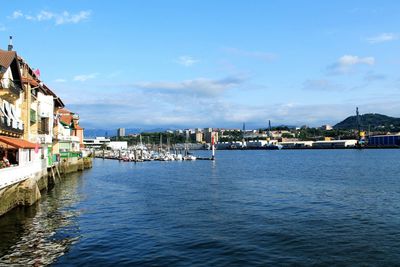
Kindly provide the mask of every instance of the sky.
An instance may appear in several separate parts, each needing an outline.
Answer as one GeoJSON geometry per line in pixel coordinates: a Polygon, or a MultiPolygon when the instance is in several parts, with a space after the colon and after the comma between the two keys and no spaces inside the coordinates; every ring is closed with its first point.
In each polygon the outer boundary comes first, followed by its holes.
{"type": "Polygon", "coordinates": [[[221,0],[217,1],[149,0],[144,1],[44,0],[22,1],[2,1],[0,12],[0,48],[7,49],[8,36],[13,35],[14,50],[34,68],[40,69],[42,79],[63,101],[68,109],[79,114],[82,127],[103,129],[120,127],[149,129],[158,127],[173,128],[215,127],[240,128],[244,121],[250,127],[266,127],[269,119],[275,125],[302,125],[317,126],[336,123],[353,114],[357,105],[362,113],[379,113],[400,118],[400,18],[400,1],[311,1],[267,0],[239,1],[221,0]]]}

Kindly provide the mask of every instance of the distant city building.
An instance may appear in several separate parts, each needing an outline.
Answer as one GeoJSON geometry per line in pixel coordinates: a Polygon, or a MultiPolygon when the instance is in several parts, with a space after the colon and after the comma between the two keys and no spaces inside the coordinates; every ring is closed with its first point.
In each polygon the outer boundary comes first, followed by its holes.
{"type": "Polygon", "coordinates": [[[178,136],[183,134],[184,133],[183,130],[178,130],[180,129],[176,130],[175,131],[175,135],[178,136]]]}
{"type": "Polygon", "coordinates": [[[184,132],[185,139],[188,140],[190,139],[190,135],[191,133],[190,129],[186,129],[182,132],[184,132]]]}
{"type": "Polygon", "coordinates": [[[218,137],[218,132],[214,132],[212,131],[210,132],[208,131],[204,133],[204,139],[206,143],[211,143],[212,139],[212,136],[214,136],[214,143],[217,143],[219,138],[218,137]]]}
{"type": "Polygon", "coordinates": [[[125,128],[118,128],[117,132],[117,136],[120,137],[124,137],[125,135],[125,128]]]}
{"type": "Polygon", "coordinates": [[[328,131],[330,130],[333,130],[333,127],[330,125],[327,124],[320,127],[322,128],[320,129],[328,131]]]}
{"type": "Polygon", "coordinates": [[[195,141],[198,143],[202,143],[203,141],[203,134],[201,130],[202,129],[197,128],[199,129],[196,129],[195,134],[195,141]]]}

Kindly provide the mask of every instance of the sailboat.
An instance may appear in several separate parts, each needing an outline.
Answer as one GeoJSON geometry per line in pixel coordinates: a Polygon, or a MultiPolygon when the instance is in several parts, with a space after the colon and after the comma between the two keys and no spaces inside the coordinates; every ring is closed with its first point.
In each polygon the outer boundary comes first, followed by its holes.
{"type": "Polygon", "coordinates": [[[185,147],[185,155],[183,156],[183,160],[196,160],[197,158],[193,155],[190,154],[189,151],[188,143],[186,142],[188,142],[188,138],[186,138],[185,147]]]}

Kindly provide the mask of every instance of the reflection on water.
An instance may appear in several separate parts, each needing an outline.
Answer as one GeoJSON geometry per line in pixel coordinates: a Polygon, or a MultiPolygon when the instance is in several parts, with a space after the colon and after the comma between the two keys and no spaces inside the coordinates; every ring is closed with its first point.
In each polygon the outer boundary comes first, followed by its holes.
{"type": "Polygon", "coordinates": [[[0,218],[0,254],[0,265],[30,265],[39,266],[51,264],[56,259],[65,253],[71,245],[79,239],[79,228],[76,222],[76,218],[81,213],[74,206],[80,201],[82,197],[79,193],[80,174],[71,174],[60,184],[47,193],[43,192],[41,201],[30,207],[18,207],[0,218]]]}

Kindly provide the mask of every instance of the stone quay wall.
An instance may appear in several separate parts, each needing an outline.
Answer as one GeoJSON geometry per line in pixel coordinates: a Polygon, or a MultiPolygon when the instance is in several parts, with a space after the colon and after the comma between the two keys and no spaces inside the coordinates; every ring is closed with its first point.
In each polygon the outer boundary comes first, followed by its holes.
{"type": "Polygon", "coordinates": [[[71,159],[61,161],[57,167],[47,168],[35,173],[25,180],[0,189],[0,217],[17,206],[31,206],[41,198],[42,194],[48,191],[53,186],[59,183],[62,179],[66,177],[66,174],[81,171],[92,167],[92,158],[69,158],[71,159]]]}

